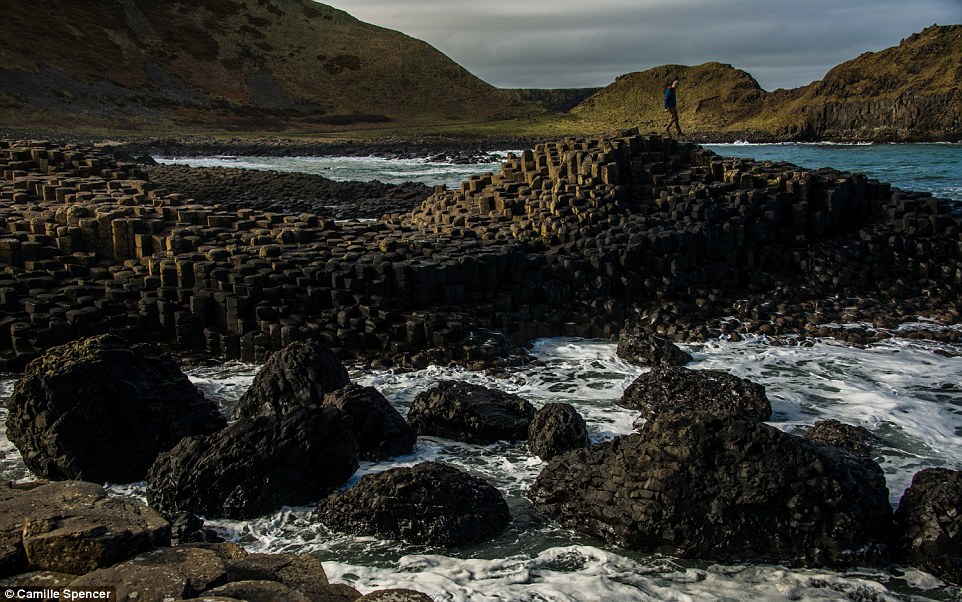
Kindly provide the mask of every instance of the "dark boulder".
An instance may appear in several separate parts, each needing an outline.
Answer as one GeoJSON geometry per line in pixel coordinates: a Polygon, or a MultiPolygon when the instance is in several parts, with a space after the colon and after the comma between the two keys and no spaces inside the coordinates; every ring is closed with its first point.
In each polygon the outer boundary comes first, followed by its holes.
{"type": "Polygon", "coordinates": [[[616,352],[617,356],[633,364],[644,366],[681,366],[690,362],[693,358],[689,353],[681,349],[672,342],[656,335],[637,322],[624,327],[620,334],[616,352]]]}
{"type": "Polygon", "coordinates": [[[289,410],[282,415],[268,414],[238,420],[219,432],[208,436],[187,438],[171,450],[158,457],[148,474],[147,497],[150,504],[164,512],[187,511],[211,517],[249,518],[273,511],[284,505],[297,505],[315,501],[334,488],[346,482],[358,467],[357,443],[351,430],[351,418],[338,409],[329,407],[301,406],[289,410]]]}
{"type": "Polygon", "coordinates": [[[543,459],[548,460],[562,453],[575,449],[587,447],[589,443],[587,427],[584,419],[572,405],[563,403],[550,403],[537,410],[529,426],[528,433],[528,447],[533,454],[543,459]]]}
{"type": "Polygon", "coordinates": [[[370,535],[406,541],[410,543],[443,546],[464,546],[489,540],[502,531],[510,521],[508,506],[498,490],[483,480],[446,465],[426,461],[413,467],[396,468],[362,477],[356,485],[344,491],[336,492],[318,503],[318,517],[328,528],[358,535],[370,535]]]}
{"type": "Polygon", "coordinates": [[[144,505],[113,498],[98,484],[75,481],[64,481],[27,487],[8,484],[0,486],[0,577],[30,570],[44,570],[77,575],[114,564],[156,546],[170,545],[171,536],[170,525],[159,513],[144,505]]]}
{"type": "Polygon", "coordinates": [[[257,374],[251,386],[238,402],[234,412],[235,418],[248,418],[265,413],[281,413],[290,407],[320,404],[326,394],[336,391],[350,383],[347,371],[341,362],[331,350],[315,340],[305,340],[292,343],[283,349],[271,355],[257,374]]]}
{"type": "Polygon", "coordinates": [[[520,396],[491,389],[470,383],[455,381],[441,381],[434,387],[417,395],[407,415],[407,420],[419,435],[435,436],[473,443],[487,444],[502,440],[526,440],[529,425],[535,413],[534,407],[520,396]]]}
{"type": "Polygon", "coordinates": [[[416,443],[417,435],[403,417],[380,392],[373,388],[351,384],[326,395],[322,403],[326,406],[335,407],[347,413],[352,419],[353,431],[358,443],[360,457],[369,460],[378,460],[411,453],[416,443]]]}
{"type": "Polygon", "coordinates": [[[921,471],[914,476],[911,486],[904,492],[895,515],[896,525],[896,559],[929,572],[943,580],[958,585],[962,585],[962,472],[943,468],[929,468],[921,471]]]}
{"type": "Polygon", "coordinates": [[[878,438],[862,426],[849,425],[835,420],[822,420],[817,422],[805,432],[804,437],[809,440],[833,446],[859,456],[872,457],[875,447],[879,442],[878,438]]]}
{"type": "Polygon", "coordinates": [[[206,399],[168,355],[151,345],[133,345],[119,336],[103,335],[52,348],[28,365],[7,403],[7,436],[19,449],[27,466],[35,473],[49,479],[81,479],[86,481],[123,483],[141,480],[158,454],[171,448],[184,437],[210,433],[223,428],[226,423],[215,403],[206,399]]]}
{"type": "Polygon", "coordinates": [[[688,413],[717,417],[740,417],[764,421],[771,417],[772,409],[763,386],[718,370],[692,370],[681,367],[657,367],[641,375],[627,387],[619,403],[623,407],[642,411],[642,418],[651,419],[665,412],[688,413]]]}
{"type": "Polygon", "coordinates": [[[840,565],[884,562],[893,521],[883,472],[874,462],[796,437],[757,421],[713,418],[689,414],[667,414],[649,423],[643,432],[559,456],[550,462],[532,487],[530,496],[543,511],[566,525],[630,549],[724,562],[759,562],[798,565],[840,565]]]}

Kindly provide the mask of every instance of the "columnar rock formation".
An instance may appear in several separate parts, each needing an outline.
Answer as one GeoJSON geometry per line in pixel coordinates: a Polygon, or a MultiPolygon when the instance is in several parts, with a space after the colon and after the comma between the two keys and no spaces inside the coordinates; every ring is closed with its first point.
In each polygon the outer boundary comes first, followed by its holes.
{"type": "MultiPolygon", "coordinates": [[[[455,190],[439,189],[409,216],[388,215],[376,222],[337,222],[310,214],[281,214],[195,203],[179,193],[154,187],[136,165],[112,161],[92,148],[58,147],[42,142],[0,141],[0,351],[9,366],[20,365],[43,349],[82,336],[109,331],[253,361],[298,339],[315,338],[338,351],[410,366],[445,360],[479,365],[510,353],[511,347],[545,335],[612,336],[635,313],[674,340],[699,339],[737,331],[831,335],[841,332],[821,325],[865,320],[886,328],[920,313],[955,323],[960,289],[960,218],[946,201],[898,190],[856,174],[805,170],[783,163],[725,160],[695,145],[628,132],[610,138],[546,143],[506,161],[499,173],[474,176],[455,190]]],[[[858,342],[885,335],[878,330],[844,331],[845,338],[858,342]]]]}

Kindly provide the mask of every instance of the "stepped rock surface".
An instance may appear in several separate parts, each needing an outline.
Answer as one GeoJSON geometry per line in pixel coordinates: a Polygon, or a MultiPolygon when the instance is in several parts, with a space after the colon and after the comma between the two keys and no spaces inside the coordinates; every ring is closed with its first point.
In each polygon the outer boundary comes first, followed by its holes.
{"type": "Polygon", "coordinates": [[[36,570],[49,571],[76,575],[112,565],[140,552],[170,544],[170,525],[159,513],[139,503],[132,503],[110,497],[100,485],[78,481],[64,481],[55,483],[20,485],[4,484],[0,489],[0,577],[36,570]]]}
{"type": "Polygon", "coordinates": [[[199,204],[183,194],[154,186],[137,165],[112,159],[96,149],[34,141],[0,141],[0,342],[0,366],[18,369],[49,347],[105,331],[255,363],[296,341],[315,339],[341,357],[353,357],[384,367],[419,368],[432,363],[456,363],[472,368],[502,365],[524,356],[522,345],[542,336],[613,338],[629,319],[651,325],[652,334],[676,342],[697,342],[725,335],[761,334],[795,344],[811,336],[834,336],[859,345],[896,335],[958,341],[958,332],[923,327],[910,333],[893,329],[921,316],[943,324],[959,323],[961,217],[949,201],[897,189],[859,174],[802,169],[786,163],[725,159],[696,145],[625,131],[607,137],[549,142],[506,159],[498,173],[475,175],[456,189],[438,189],[412,212],[371,221],[335,221],[307,213],[274,213],[199,204]],[[863,323],[855,329],[832,325],[863,323]]]}

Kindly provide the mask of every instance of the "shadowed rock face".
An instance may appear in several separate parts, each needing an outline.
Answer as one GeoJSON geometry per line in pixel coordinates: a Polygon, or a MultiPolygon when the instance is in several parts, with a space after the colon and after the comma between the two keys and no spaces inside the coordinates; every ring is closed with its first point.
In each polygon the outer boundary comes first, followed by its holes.
{"type": "Polygon", "coordinates": [[[531,452],[544,460],[548,460],[567,451],[587,447],[589,443],[587,427],[584,419],[572,405],[561,403],[550,403],[537,410],[529,426],[528,433],[528,446],[531,452]]]}
{"type": "Polygon", "coordinates": [[[53,479],[84,479],[95,482],[124,483],[143,479],[158,454],[171,448],[185,436],[207,434],[224,427],[226,422],[215,404],[204,397],[170,357],[151,345],[135,345],[117,336],[103,335],[51,349],[28,366],[7,404],[7,437],[18,447],[28,467],[38,475],[53,479]]]}
{"type": "Polygon", "coordinates": [[[291,408],[321,403],[325,395],[348,385],[350,381],[347,371],[339,359],[326,347],[315,341],[297,341],[272,355],[258,372],[251,386],[240,399],[234,411],[237,418],[248,418],[261,414],[280,414],[291,408]]]}
{"type": "Polygon", "coordinates": [[[858,456],[872,457],[879,439],[869,431],[863,427],[845,424],[835,420],[819,420],[803,434],[805,438],[811,441],[828,444],[858,456]]]}
{"type": "Polygon", "coordinates": [[[686,364],[692,360],[692,356],[667,339],[653,334],[640,323],[636,322],[632,324],[627,324],[620,334],[618,343],[617,352],[618,357],[635,364],[645,366],[680,366],[686,364]]]}
{"type": "Polygon", "coordinates": [[[630,549],[727,562],[746,561],[785,563],[794,565],[870,563],[885,561],[893,517],[882,471],[874,462],[814,444],[755,421],[712,418],[686,414],[658,417],[641,432],[560,456],[550,462],[531,489],[531,497],[542,510],[566,525],[630,549]]]}
{"type": "Polygon", "coordinates": [[[664,413],[690,413],[718,417],[746,418],[757,420],[768,420],[773,412],[763,386],[718,370],[692,370],[681,367],[657,367],[635,379],[627,388],[618,403],[625,407],[642,411],[642,417],[650,419],[664,413]]]}
{"type": "Polygon", "coordinates": [[[315,501],[349,479],[358,467],[357,443],[352,432],[350,416],[334,407],[296,406],[281,414],[262,414],[252,418],[240,418],[221,431],[208,436],[187,438],[168,452],[159,456],[148,473],[147,496],[150,505],[165,512],[187,511],[211,517],[249,518],[273,511],[284,505],[298,505],[315,501]]]}
{"type": "Polygon", "coordinates": [[[345,491],[336,492],[323,500],[318,507],[319,518],[330,528],[355,534],[369,534],[420,544],[447,546],[469,545],[491,539],[503,530],[510,521],[509,509],[500,492],[485,481],[448,466],[426,461],[411,468],[397,468],[362,477],[358,483],[345,491]]]}
{"type": "Polygon", "coordinates": [[[337,408],[348,414],[352,418],[353,431],[358,443],[360,457],[369,460],[378,460],[411,453],[416,443],[416,433],[400,414],[381,393],[372,387],[366,387],[350,384],[327,395],[324,399],[324,405],[337,408]]]}
{"type": "Polygon", "coordinates": [[[419,435],[431,435],[474,443],[486,444],[501,440],[522,440],[527,438],[528,428],[535,412],[531,404],[517,395],[502,392],[469,383],[454,381],[443,381],[434,387],[417,395],[407,415],[407,420],[419,435]]]}
{"type": "Polygon", "coordinates": [[[962,471],[950,470],[942,468],[929,468],[916,473],[911,485],[903,495],[895,514],[897,559],[932,573],[941,579],[957,585],[962,585],[962,471]]]}

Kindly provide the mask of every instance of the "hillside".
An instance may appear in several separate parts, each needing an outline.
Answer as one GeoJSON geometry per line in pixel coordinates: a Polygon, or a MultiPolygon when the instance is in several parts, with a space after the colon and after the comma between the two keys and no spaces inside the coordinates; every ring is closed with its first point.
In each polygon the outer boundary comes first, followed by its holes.
{"type": "Polygon", "coordinates": [[[585,129],[601,130],[636,125],[645,130],[661,131],[666,119],[662,108],[663,88],[674,78],[682,80],[678,91],[680,121],[687,134],[706,139],[722,139],[734,136],[758,139],[811,140],[832,139],[902,140],[956,140],[962,138],[962,25],[933,26],[902,41],[899,46],[874,53],[865,53],[830,70],[822,80],[798,89],[764,92],[748,73],[715,62],[692,67],[669,65],[625,75],[571,110],[585,129]]]}
{"type": "Polygon", "coordinates": [[[928,28],[901,41],[899,46],[872,53],[865,53],[830,70],[822,80],[783,95],[773,95],[758,125],[775,124],[775,133],[811,139],[958,139],[962,136],[962,24],[928,28]]]}
{"type": "Polygon", "coordinates": [[[478,79],[431,46],[400,33],[361,22],[342,11],[308,0],[205,0],[195,3],[157,2],[153,0],[47,1],[12,0],[4,3],[4,26],[0,31],[0,110],[5,126],[87,126],[120,129],[206,128],[269,130],[282,128],[327,129],[341,125],[472,122],[501,119],[522,113],[523,103],[517,95],[499,90],[478,79]]]}
{"type": "Polygon", "coordinates": [[[665,127],[666,115],[663,109],[664,87],[674,79],[681,80],[678,90],[680,121],[684,129],[691,131],[723,131],[730,123],[749,118],[759,111],[766,94],[749,74],[721,63],[707,63],[699,66],[666,65],[640,72],[623,75],[612,84],[593,95],[570,112],[590,129],[620,128],[637,125],[644,129],[660,131],[665,127]]]}

